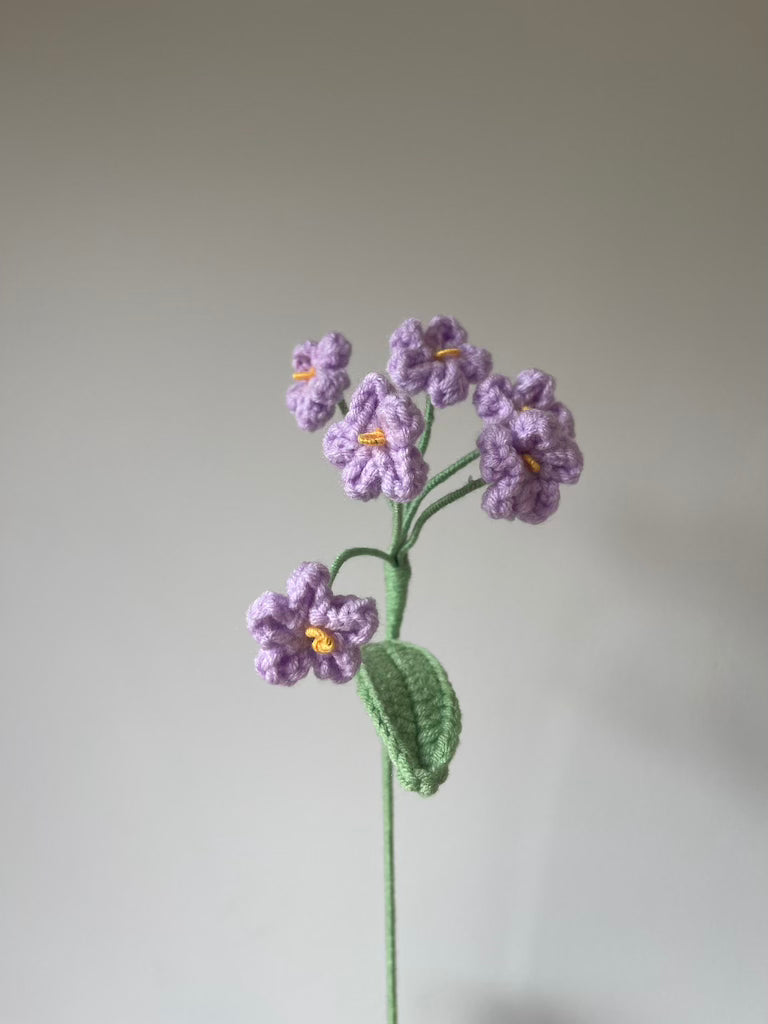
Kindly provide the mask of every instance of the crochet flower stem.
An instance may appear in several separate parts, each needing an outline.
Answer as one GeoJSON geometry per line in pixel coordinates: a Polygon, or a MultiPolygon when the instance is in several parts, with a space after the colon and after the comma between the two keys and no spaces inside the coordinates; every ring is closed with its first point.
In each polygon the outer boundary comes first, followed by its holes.
{"type": "MultiPolygon", "coordinates": [[[[387,999],[387,1024],[398,1024],[397,996],[396,929],[394,845],[394,789],[392,763],[387,749],[382,744],[382,788],[384,879],[386,981],[387,999]]],[[[405,537],[403,504],[391,501],[393,513],[393,527],[392,548],[390,552],[371,547],[357,547],[344,550],[335,558],[330,571],[330,584],[332,584],[344,563],[351,558],[366,555],[379,558],[385,562],[386,614],[386,639],[398,639],[406,602],[411,570],[407,554],[397,558],[395,554],[405,537]]]]}
{"type": "MultiPolygon", "coordinates": [[[[382,791],[384,870],[385,931],[388,1024],[397,1024],[398,1017],[397,996],[396,925],[394,842],[393,773],[391,760],[386,747],[382,745],[382,791]]],[[[393,530],[392,551],[385,567],[386,613],[386,637],[389,641],[398,639],[405,608],[412,568],[406,555],[397,558],[395,554],[405,535],[403,529],[403,508],[401,504],[393,503],[393,530]]]]}
{"type": "Polygon", "coordinates": [[[387,1024],[397,1024],[398,1017],[397,998],[396,933],[395,904],[394,853],[393,810],[393,774],[392,765],[387,749],[382,744],[382,788],[383,810],[384,868],[385,920],[386,963],[387,979],[387,1024]]]}
{"type": "Polygon", "coordinates": [[[337,404],[342,417],[346,416],[349,410],[348,405],[345,399],[341,398],[337,404]]]}
{"type": "MultiPolygon", "coordinates": [[[[411,575],[411,569],[408,552],[415,543],[426,521],[443,508],[484,484],[484,480],[472,481],[435,501],[416,519],[419,507],[427,494],[480,456],[474,449],[438,473],[428,482],[419,498],[409,503],[390,501],[392,509],[392,543],[389,551],[373,547],[355,547],[344,550],[335,558],[330,571],[331,586],[345,562],[354,557],[369,556],[381,559],[385,564],[386,620],[386,640],[399,640],[411,575]]],[[[397,989],[395,868],[394,853],[394,776],[392,762],[387,748],[382,744],[382,788],[385,943],[387,1009],[387,1024],[398,1024],[397,989]]],[[[419,446],[422,450],[426,449],[434,417],[434,408],[428,399],[425,414],[426,425],[419,446]]]]}
{"type": "Polygon", "coordinates": [[[403,535],[406,536],[422,502],[428,493],[439,486],[453,475],[472,462],[480,457],[480,451],[476,448],[459,459],[438,473],[428,481],[421,495],[409,504],[403,526],[403,535]]]}
{"type": "Polygon", "coordinates": [[[354,557],[365,556],[370,556],[377,557],[388,563],[393,563],[394,560],[391,554],[378,548],[368,547],[355,547],[346,549],[339,554],[332,564],[330,571],[330,585],[332,585],[341,568],[345,562],[354,557]]]}
{"type": "Polygon", "coordinates": [[[399,549],[398,554],[398,559],[403,559],[416,542],[423,527],[428,520],[443,508],[475,490],[486,485],[486,481],[482,479],[471,480],[463,486],[445,495],[429,505],[417,520],[409,536],[399,549]]]}
{"type": "Polygon", "coordinates": [[[424,454],[429,444],[435,413],[435,408],[429,396],[427,396],[425,404],[424,416],[425,424],[423,433],[418,443],[419,450],[424,454]]]}

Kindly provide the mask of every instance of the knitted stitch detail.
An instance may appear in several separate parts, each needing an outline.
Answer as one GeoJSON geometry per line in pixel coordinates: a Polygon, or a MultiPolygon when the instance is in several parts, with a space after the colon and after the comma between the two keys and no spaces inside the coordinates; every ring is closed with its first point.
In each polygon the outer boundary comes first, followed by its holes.
{"type": "Polygon", "coordinates": [[[433,319],[424,331],[420,322],[413,318],[406,320],[393,334],[390,340],[391,354],[387,370],[396,385],[411,395],[425,390],[436,407],[444,408],[467,398],[470,384],[477,384],[490,373],[492,366],[491,356],[487,351],[468,344],[466,331],[455,318],[440,316],[433,319]]]}
{"type": "Polygon", "coordinates": [[[349,361],[351,350],[350,342],[340,333],[334,332],[324,336],[319,342],[309,340],[296,347],[293,354],[294,382],[288,389],[286,396],[286,404],[295,417],[300,428],[307,431],[315,431],[329,421],[351,382],[345,368],[349,361]]]}
{"type": "Polygon", "coordinates": [[[493,374],[479,384],[472,399],[478,414],[486,423],[493,424],[507,422],[513,419],[517,413],[537,409],[549,412],[556,418],[562,430],[571,437],[575,436],[574,420],[570,410],[560,402],[555,400],[555,378],[535,368],[522,371],[514,382],[499,374],[493,374]]]}
{"type": "Polygon", "coordinates": [[[577,483],[583,466],[583,456],[576,442],[561,426],[555,415],[537,409],[518,413],[509,423],[490,424],[482,431],[477,442],[481,454],[480,467],[481,476],[490,485],[483,495],[482,506],[491,518],[519,519],[530,524],[542,523],[557,511],[560,498],[559,485],[577,483]]]}
{"type": "Polygon", "coordinates": [[[350,399],[349,411],[342,421],[332,424],[324,438],[324,453],[331,463],[342,470],[342,480],[345,492],[351,498],[367,501],[382,494],[396,502],[408,502],[420,493],[427,480],[428,468],[416,443],[424,428],[424,416],[410,398],[394,391],[388,380],[380,374],[372,373],[366,376],[350,399]]]}
{"type": "Polygon", "coordinates": [[[363,652],[363,665],[358,674],[358,692],[388,752],[402,787],[425,796],[432,795],[448,776],[449,765],[458,745],[461,728],[461,713],[456,695],[441,664],[428,650],[395,639],[368,645],[363,652]]]}
{"type": "Polygon", "coordinates": [[[331,592],[329,569],[320,563],[304,562],[297,567],[287,581],[286,595],[267,591],[248,608],[246,620],[249,631],[262,646],[255,663],[258,672],[271,684],[292,685],[313,670],[319,679],[329,679],[337,683],[346,682],[354,676],[361,664],[361,647],[372,638],[378,626],[378,615],[374,599],[335,595],[331,592]]]}

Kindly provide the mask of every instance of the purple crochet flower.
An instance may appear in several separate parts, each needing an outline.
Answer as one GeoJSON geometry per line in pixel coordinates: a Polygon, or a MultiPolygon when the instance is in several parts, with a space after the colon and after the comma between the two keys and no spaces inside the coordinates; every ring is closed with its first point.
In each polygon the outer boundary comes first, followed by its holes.
{"type": "Polygon", "coordinates": [[[349,411],[343,420],[330,426],[324,438],[324,452],[329,461],[342,470],[343,488],[349,497],[364,500],[375,498],[381,493],[395,502],[408,502],[419,494],[426,483],[428,468],[415,442],[424,430],[424,417],[411,399],[396,392],[384,376],[370,372],[350,398],[349,411]]]}
{"type": "Polygon", "coordinates": [[[575,441],[560,425],[554,415],[542,410],[532,409],[518,413],[510,423],[489,424],[481,433],[477,443],[481,453],[480,470],[482,478],[490,485],[483,494],[482,507],[493,518],[517,519],[534,524],[544,522],[558,509],[560,484],[572,484],[578,481],[583,465],[583,456],[575,441]]]}
{"type": "Polygon", "coordinates": [[[470,384],[477,384],[490,373],[492,366],[491,355],[486,351],[468,344],[466,331],[455,319],[439,315],[433,319],[424,331],[419,320],[409,318],[395,331],[390,340],[391,352],[388,371],[395,384],[410,395],[426,390],[435,407],[444,408],[467,398],[470,384]]]}
{"type": "Polygon", "coordinates": [[[553,415],[568,436],[575,437],[574,421],[570,410],[563,404],[555,400],[555,378],[537,369],[529,369],[521,372],[514,382],[502,375],[493,374],[478,385],[473,400],[477,412],[486,423],[501,423],[511,421],[517,413],[531,409],[544,410],[553,415]]]}
{"type": "Polygon", "coordinates": [[[293,685],[313,668],[319,679],[329,679],[337,683],[346,682],[355,675],[361,664],[361,647],[370,641],[379,625],[375,601],[371,598],[333,595],[329,584],[330,574],[328,568],[317,562],[304,562],[295,569],[287,581],[287,596],[267,591],[251,605],[246,616],[247,627],[262,647],[255,661],[257,671],[271,684],[293,685]]]}
{"type": "Polygon", "coordinates": [[[318,342],[309,340],[296,347],[293,354],[294,382],[287,391],[286,402],[289,409],[294,415],[300,428],[309,431],[314,431],[328,422],[350,381],[345,368],[350,358],[351,348],[350,342],[340,333],[334,332],[325,336],[318,342]]]}

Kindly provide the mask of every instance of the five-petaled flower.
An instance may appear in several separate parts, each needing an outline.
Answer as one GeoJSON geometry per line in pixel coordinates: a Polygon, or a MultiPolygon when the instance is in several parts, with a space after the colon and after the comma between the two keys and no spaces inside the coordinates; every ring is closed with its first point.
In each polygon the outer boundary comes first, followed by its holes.
{"type": "Polygon", "coordinates": [[[473,398],[474,405],[479,415],[486,423],[494,424],[512,421],[518,413],[532,409],[544,410],[554,416],[565,433],[571,437],[575,436],[574,421],[570,410],[560,402],[555,400],[555,378],[540,370],[533,368],[521,372],[513,383],[508,377],[497,374],[490,375],[478,385],[473,398]]]}
{"type": "Polygon", "coordinates": [[[318,342],[309,340],[296,347],[293,354],[294,382],[287,391],[286,402],[289,409],[294,415],[300,428],[309,431],[314,431],[329,421],[350,382],[346,369],[351,353],[351,343],[340,333],[334,332],[325,336],[318,342]]]}
{"type": "Polygon", "coordinates": [[[382,494],[396,502],[408,502],[423,490],[427,479],[428,467],[415,443],[424,429],[424,416],[409,397],[396,392],[382,374],[372,373],[366,376],[351,397],[347,414],[342,421],[332,424],[324,438],[324,452],[329,461],[342,470],[343,488],[349,497],[367,501],[382,494]]]}
{"type": "Polygon", "coordinates": [[[477,384],[490,373],[492,366],[491,356],[487,351],[468,344],[466,331],[455,319],[439,315],[431,321],[425,331],[418,319],[408,319],[395,331],[390,340],[391,354],[387,370],[395,384],[410,395],[426,391],[435,407],[444,408],[467,398],[470,384],[477,384]]]}
{"type": "Polygon", "coordinates": [[[583,466],[583,456],[577,444],[551,412],[538,409],[528,409],[515,414],[509,422],[486,425],[477,442],[481,453],[480,468],[481,476],[489,485],[483,494],[482,507],[492,518],[517,519],[534,524],[542,523],[558,510],[560,484],[576,484],[583,466]]]}
{"type": "Polygon", "coordinates": [[[271,684],[292,685],[313,670],[318,677],[340,683],[351,680],[361,665],[361,647],[370,641],[378,626],[378,613],[373,598],[334,595],[330,586],[330,575],[327,567],[317,562],[303,562],[295,569],[287,581],[286,595],[267,591],[249,607],[246,618],[248,629],[262,647],[255,661],[257,671],[271,684]]]}

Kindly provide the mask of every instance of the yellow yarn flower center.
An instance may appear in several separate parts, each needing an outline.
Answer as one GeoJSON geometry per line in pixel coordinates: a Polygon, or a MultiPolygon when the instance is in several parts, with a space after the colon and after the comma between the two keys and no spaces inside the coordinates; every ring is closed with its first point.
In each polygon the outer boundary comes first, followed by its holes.
{"type": "Polygon", "coordinates": [[[315,652],[321,654],[331,654],[336,648],[336,641],[332,634],[319,627],[308,627],[305,632],[305,635],[312,640],[312,647],[315,652]]]}
{"type": "Polygon", "coordinates": [[[358,442],[361,444],[371,446],[382,446],[387,444],[387,440],[384,432],[379,428],[374,429],[376,430],[366,433],[362,433],[358,435],[358,442]]]}
{"type": "Polygon", "coordinates": [[[541,469],[541,464],[530,455],[526,453],[522,455],[523,460],[528,466],[533,473],[538,474],[541,469]]]}
{"type": "Polygon", "coordinates": [[[316,371],[314,367],[311,367],[308,371],[296,372],[292,375],[294,380],[301,381],[307,381],[315,377],[316,371]]]}
{"type": "Polygon", "coordinates": [[[457,348],[448,348],[446,349],[438,350],[435,354],[434,358],[438,360],[443,360],[447,358],[453,358],[461,356],[461,349],[457,348]]]}

